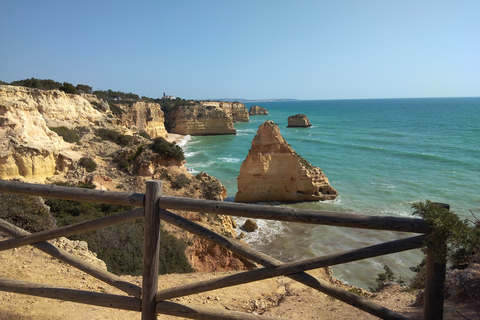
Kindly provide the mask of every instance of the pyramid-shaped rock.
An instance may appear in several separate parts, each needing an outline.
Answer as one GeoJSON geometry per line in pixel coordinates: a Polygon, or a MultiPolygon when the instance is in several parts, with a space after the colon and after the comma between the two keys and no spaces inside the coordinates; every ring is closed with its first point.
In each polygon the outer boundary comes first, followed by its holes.
{"type": "Polygon", "coordinates": [[[238,191],[235,198],[235,202],[251,202],[274,201],[290,202],[332,200],[339,194],[329,183],[328,179],[320,168],[314,166],[295,152],[282,136],[277,125],[272,121],[266,120],[259,128],[252,142],[251,150],[242,164],[238,178],[238,191]]]}

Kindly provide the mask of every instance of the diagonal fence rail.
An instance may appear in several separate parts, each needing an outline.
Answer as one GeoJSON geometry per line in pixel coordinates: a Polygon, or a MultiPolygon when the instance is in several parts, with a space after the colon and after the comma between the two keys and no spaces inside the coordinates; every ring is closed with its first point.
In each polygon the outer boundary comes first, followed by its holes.
{"type": "MultiPolygon", "coordinates": [[[[104,294],[49,286],[15,280],[0,279],[0,290],[34,295],[141,312],[143,319],[156,319],[158,313],[194,319],[272,319],[274,318],[230,311],[188,306],[166,301],[173,298],[284,275],[382,319],[407,319],[406,317],[347,291],[330,285],[304,272],[304,271],[422,247],[432,229],[423,219],[364,215],[325,211],[273,207],[174,197],[161,196],[161,181],[147,181],[146,194],[107,191],[14,182],[0,180],[0,192],[72,200],[137,206],[141,208],[85,222],[32,234],[0,219],[0,230],[14,237],[0,242],[0,251],[27,245],[31,245],[125,292],[132,297],[104,294]],[[214,232],[168,210],[181,210],[252,218],[356,228],[421,233],[416,236],[315,258],[285,263],[214,232]],[[165,221],[232,251],[265,267],[233,275],[166,289],[158,291],[158,272],[160,219],[165,221]],[[142,288],[123,280],[119,277],[84,261],[52,245],[46,241],[57,238],[121,223],[144,218],[144,254],[142,288]]],[[[427,248],[427,285],[425,290],[424,319],[443,319],[443,287],[445,275],[445,265],[432,259],[435,248],[427,248]]]]}

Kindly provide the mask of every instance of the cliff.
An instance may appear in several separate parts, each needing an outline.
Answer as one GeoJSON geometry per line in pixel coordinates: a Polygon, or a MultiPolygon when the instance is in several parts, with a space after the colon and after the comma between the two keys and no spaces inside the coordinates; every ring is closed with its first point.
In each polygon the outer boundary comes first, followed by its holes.
{"type": "Polygon", "coordinates": [[[119,124],[126,127],[132,132],[141,131],[147,132],[150,137],[155,138],[160,137],[167,138],[168,134],[165,128],[164,121],[165,123],[164,113],[158,103],[141,101],[139,101],[134,103],[131,107],[127,106],[123,107],[124,112],[120,117],[119,124]]]}
{"type": "Polygon", "coordinates": [[[336,190],[330,186],[328,179],[320,168],[313,166],[295,152],[285,140],[281,134],[277,125],[271,121],[265,121],[259,128],[253,140],[250,151],[241,166],[238,178],[238,191],[235,198],[235,202],[252,202],[273,201],[292,202],[307,201],[334,200],[338,194],[336,190]]]}
{"type": "Polygon", "coordinates": [[[245,105],[241,103],[237,102],[212,101],[211,101],[199,101],[200,105],[207,107],[215,107],[224,110],[227,115],[231,117],[233,122],[249,122],[249,114],[247,109],[245,105]]]}
{"type": "Polygon", "coordinates": [[[215,105],[208,105],[196,104],[194,105],[190,105],[180,106],[169,112],[166,120],[170,127],[170,132],[173,133],[187,135],[222,135],[237,134],[233,124],[232,116],[227,113],[222,107],[215,105]]]}
{"type": "Polygon", "coordinates": [[[62,125],[70,127],[91,125],[106,121],[106,116],[94,109],[88,101],[82,96],[66,94],[57,90],[48,91],[26,88],[1,85],[0,92],[0,179],[8,179],[22,177],[37,181],[42,180],[57,173],[65,172],[74,160],[78,160],[81,156],[75,152],[74,147],[48,128],[62,125]]]}
{"type": "Polygon", "coordinates": [[[311,125],[310,121],[309,120],[305,114],[296,114],[298,115],[290,116],[288,119],[288,123],[287,127],[310,127],[311,125]]]}
{"type": "Polygon", "coordinates": [[[256,106],[258,105],[252,105],[249,110],[249,114],[250,116],[259,115],[268,115],[268,110],[262,107],[256,106]]]}
{"type": "MultiPolygon", "coordinates": [[[[226,190],[217,179],[204,173],[193,175],[187,171],[183,161],[178,161],[154,152],[148,145],[152,142],[140,136],[130,139],[126,145],[120,145],[108,140],[103,140],[96,133],[98,129],[106,129],[114,133],[138,131],[143,129],[153,137],[165,134],[162,121],[163,113],[158,104],[146,102],[116,105],[114,113],[108,103],[91,95],[74,95],[55,90],[42,90],[2,85],[0,89],[0,179],[42,183],[93,184],[96,189],[145,193],[145,180],[163,180],[163,194],[168,195],[221,201],[226,195],[226,190]],[[53,127],[66,127],[68,133],[78,135],[76,142],[67,142],[55,132],[53,127]],[[81,162],[81,158],[90,160],[95,166],[88,169],[81,162]]],[[[217,271],[245,269],[253,267],[252,263],[205,241],[167,225],[165,228],[189,243],[185,253],[193,267],[199,271],[217,271]]],[[[210,215],[198,213],[176,212],[221,234],[229,234],[235,238],[234,220],[230,217],[218,215],[212,220],[210,215]]],[[[233,130],[231,119],[223,112],[219,112],[224,118],[229,119],[233,130]]]]}
{"type": "Polygon", "coordinates": [[[64,174],[76,168],[76,162],[82,157],[95,152],[90,148],[100,148],[106,153],[114,150],[106,143],[100,146],[92,132],[97,128],[106,128],[120,132],[132,132],[144,130],[152,137],[167,137],[169,133],[165,131],[163,112],[159,104],[140,101],[129,107],[123,106],[122,115],[114,116],[111,111],[108,104],[92,95],[83,95],[67,94],[58,90],[43,90],[21,87],[2,85],[0,89],[0,179],[22,178],[34,181],[42,181],[54,175],[64,174]],[[83,146],[65,142],[63,138],[49,128],[65,127],[79,133],[83,142],[83,146]]]}

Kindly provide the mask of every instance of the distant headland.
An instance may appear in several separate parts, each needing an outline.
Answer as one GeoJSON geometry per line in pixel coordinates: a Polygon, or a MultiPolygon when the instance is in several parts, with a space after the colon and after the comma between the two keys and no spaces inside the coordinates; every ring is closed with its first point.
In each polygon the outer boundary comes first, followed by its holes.
{"type": "Polygon", "coordinates": [[[253,102],[273,102],[292,101],[301,101],[301,99],[291,99],[287,98],[273,99],[247,99],[239,98],[235,99],[229,98],[223,98],[219,99],[206,99],[208,100],[217,101],[236,102],[246,103],[253,102]]]}

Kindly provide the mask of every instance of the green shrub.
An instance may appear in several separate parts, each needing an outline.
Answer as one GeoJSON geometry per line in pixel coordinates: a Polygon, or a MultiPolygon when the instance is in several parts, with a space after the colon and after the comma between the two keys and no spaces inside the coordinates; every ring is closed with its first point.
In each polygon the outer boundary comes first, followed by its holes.
{"type": "Polygon", "coordinates": [[[74,143],[80,145],[80,138],[76,132],[75,131],[64,126],[59,126],[61,127],[54,127],[48,128],[53,131],[63,138],[65,142],[74,143]]]}
{"type": "Polygon", "coordinates": [[[445,261],[449,262],[452,268],[458,268],[467,265],[472,259],[474,255],[480,252],[480,226],[466,219],[462,220],[453,212],[448,210],[437,204],[427,201],[415,203],[412,206],[415,210],[413,214],[421,217],[429,223],[433,228],[433,232],[429,233],[427,245],[431,245],[438,249],[435,258],[439,261],[445,261]],[[442,243],[446,243],[446,246],[442,246],[442,243]]]}
{"type": "MultiPolygon", "coordinates": [[[[478,220],[474,223],[466,219],[462,220],[453,212],[446,209],[439,205],[426,200],[425,202],[418,202],[411,205],[415,210],[413,214],[421,217],[429,223],[433,227],[433,231],[429,234],[427,243],[424,244],[422,250],[426,255],[426,246],[430,245],[437,248],[434,258],[440,262],[446,262],[451,269],[462,269],[468,266],[476,255],[480,253],[480,223],[478,220]]],[[[425,287],[426,267],[426,259],[424,258],[419,265],[409,268],[417,274],[411,279],[410,287],[420,289],[425,287]]]]}
{"type": "Polygon", "coordinates": [[[79,161],[79,165],[80,165],[85,168],[87,172],[94,172],[97,166],[93,159],[86,157],[82,157],[79,161]]]}
{"type": "Polygon", "coordinates": [[[182,188],[190,184],[191,183],[191,179],[186,175],[182,173],[182,174],[176,176],[173,180],[171,184],[173,188],[178,189],[182,188]]]}
{"type": "Polygon", "coordinates": [[[78,94],[78,91],[73,84],[67,82],[63,82],[63,85],[58,89],[65,92],[66,93],[74,94],[78,94]]]}
{"type": "MultiPolygon", "coordinates": [[[[141,275],[143,265],[143,231],[144,219],[133,221],[69,237],[70,239],[87,241],[90,250],[97,253],[98,257],[104,261],[111,272],[119,274],[141,275]]],[[[134,209],[130,206],[84,202],[55,199],[47,199],[46,203],[57,220],[58,226],[68,225],[134,209]]],[[[159,270],[160,274],[169,273],[185,273],[193,271],[185,254],[186,243],[182,240],[177,239],[166,231],[162,229],[160,233],[160,261],[159,270]]],[[[57,183],[55,185],[74,186],[70,183],[57,183]]]]}
{"type": "Polygon", "coordinates": [[[129,135],[125,135],[121,134],[118,139],[116,143],[121,146],[126,146],[133,141],[133,136],[129,135]]]}
{"type": "Polygon", "coordinates": [[[156,138],[155,138],[151,147],[154,151],[166,158],[170,158],[174,159],[178,162],[184,161],[185,157],[182,148],[175,143],[176,142],[171,143],[162,137],[158,137],[156,138]]]}
{"type": "Polygon", "coordinates": [[[403,278],[396,278],[394,274],[390,267],[386,265],[384,265],[384,272],[382,273],[377,274],[376,282],[376,286],[374,288],[370,287],[369,290],[372,292],[378,292],[382,290],[384,288],[390,283],[396,283],[402,285],[406,282],[403,278]]]}
{"type": "Polygon", "coordinates": [[[90,102],[90,103],[94,108],[98,110],[102,110],[102,105],[100,103],[93,101],[95,102],[90,102]]]}
{"type": "Polygon", "coordinates": [[[128,157],[128,161],[131,162],[135,160],[143,151],[143,149],[145,145],[143,144],[141,145],[136,149],[135,153],[133,153],[128,157]]]}
{"type": "Polygon", "coordinates": [[[150,140],[152,139],[148,133],[146,131],[142,130],[139,132],[139,135],[146,139],[150,140]]]}
{"type": "Polygon", "coordinates": [[[32,77],[31,79],[18,80],[16,81],[11,82],[11,85],[16,86],[22,86],[26,87],[42,89],[47,90],[60,89],[62,85],[61,83],[54,81],[50,79],[37,79],[32,77]]]}
{"type": "Polygon", "coordinates": [[[112,113],[113,114],[117,116],[121,116],[125,111],[119,106],[118,105],[113,103],[110,101],[108,101],[109,106],[112,113]]]}
{"type": "Polygon", "coordinates": [[[129,135],[124,135],[116,131],[104,128],[100,128],[95,131],[96,135],[103,140],[105,140],[113,142],[121,146],[125,146],[129,144],[129,143],[133,141],[133,137],[129,135]]]}
{"type": "Polygon", "coordinates": [[[0,218],[5,220],[21,228],[33,233],[54,228],[56,225],[55,219],[48,208],[44,203],[42,198],[33,196],[29,196],[6,194],[0,194],[0,218]]]}

